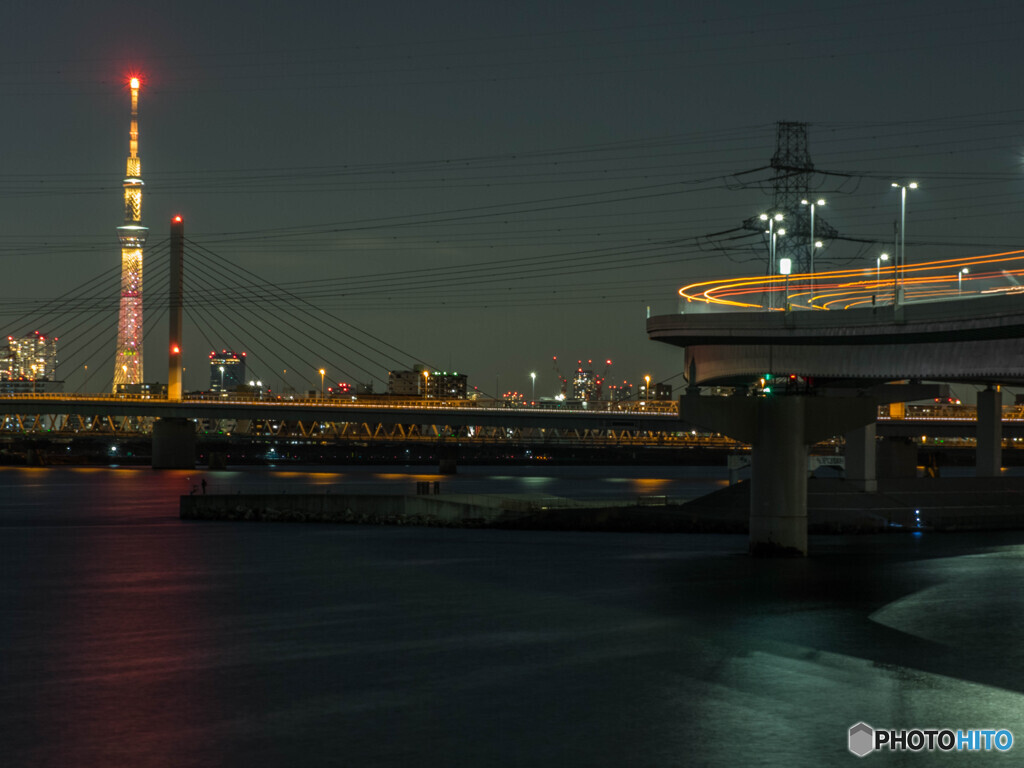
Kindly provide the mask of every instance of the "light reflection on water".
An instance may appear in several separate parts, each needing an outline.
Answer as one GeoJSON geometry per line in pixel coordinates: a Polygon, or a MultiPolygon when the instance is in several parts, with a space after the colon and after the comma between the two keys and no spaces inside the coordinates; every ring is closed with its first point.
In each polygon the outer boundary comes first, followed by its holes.
{"type": "Polygon", "coordinates": [[[177,515],[180,496],[192,494],[264,494],[287,493],[416,494],[418,482],[428,482],[442,494],[532,496],[586,500],[629,501],[651,496],[682,503],[727,485],[727,469],[716,467],[495,467],[465,466],[452,476],[422,471],[423,467],[346,467],[341,472],[314,466],[307,471],[299,469],[240,468],[214,471],[204,469],[155,471],[146,467],[63,467],[33,468],[0,466],[0,497],[7,502],[0,509],[0,525],[22,522],[31,507],[31,520],[67,524],[80,522],[83,508],[75,504],[69,506],[58,500],[70,497],[101,504],[127,521],[150,521],[155,514],[163,520],[177,515]]]}
{"type": "MultiPolygon", "coordinates": [[[[205,478],[211,491],[265,484],[295,492],[328,484],[382,487],[414,482],[424,474],[378,470],[302,473],[0,468],[0,733],[4,766],[268,766],[331,765],[383,766],[754,765],[819,766],[846,762],[845,731],[858,720],[895,727],[948,726],[1010,727],[1024,704],[1024,619],[1023,534],[905,537],[816,537],[808,559],[772,561],[746,559],[744,536],[615,534],[180,522],[176,498],[205,478]]],[[[633,495],[640,488],[695,488],[725,482],[711,470],[607,468],[536,474],[476,467],[439,482],[470,487],[601,489],[633,495]]]]}
{"type": "Polygon", "coordinates": [[[642,495],[661,495],[667,493],[671,486],[671,481],[664,478],[635,478],[631,481],[635,493],[642,495]]]}

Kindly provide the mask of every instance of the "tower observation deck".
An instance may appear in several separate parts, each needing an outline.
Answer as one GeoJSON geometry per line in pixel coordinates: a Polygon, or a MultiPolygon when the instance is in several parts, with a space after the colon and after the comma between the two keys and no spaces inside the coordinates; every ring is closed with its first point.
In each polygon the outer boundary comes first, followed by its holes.
{"type": "Polygon", "coordinates": [[[130,144],[123,186],[124,223],[117,228],[121,249],[122,271],[121,276],[118,332],[113,383],[113,391],[117,392],[119,385],[141,384],[143,380],[143,250],[148,230],[142,223],[142,203],[143,181],[141,177],[141,161],[138,155],[138,102],[140,81],[137,76],[130,79],[131,101],[130,144]]]}

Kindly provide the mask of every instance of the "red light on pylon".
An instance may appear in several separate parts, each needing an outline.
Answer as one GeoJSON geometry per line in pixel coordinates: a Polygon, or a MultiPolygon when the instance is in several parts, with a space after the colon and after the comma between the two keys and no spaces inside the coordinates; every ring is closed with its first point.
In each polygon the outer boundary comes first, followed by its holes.
{"type": "Polygon", "coordinates": [[[172,222],[175,223],[182,223],[183,219],[181,215],[177,215],[173,217],[172,222]]]}
{"type": "Polygon", "coordinates": [[[176,354],[174,355],[180,354],[180,349],[178,345],[172,345],[171,350],[172,354],[176,354]]]}

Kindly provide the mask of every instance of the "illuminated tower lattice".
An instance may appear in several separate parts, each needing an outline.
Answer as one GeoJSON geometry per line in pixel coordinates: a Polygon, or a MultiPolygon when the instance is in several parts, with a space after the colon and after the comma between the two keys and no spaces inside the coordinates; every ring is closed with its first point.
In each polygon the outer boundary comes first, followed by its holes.
{"type": "Polygon", "coordinates": [[[118,331],[113,390],[117,392],[119,385],[141,384],[143,380],[143,251],[148,229],[141,224],[143,182],[141,176],[141,163],[138,153],[138,99],[140,83],[136,76],[130,80],[131,96],[130,148],[124,182],[124,224],[118,228],[122,266],[118,331]]]}

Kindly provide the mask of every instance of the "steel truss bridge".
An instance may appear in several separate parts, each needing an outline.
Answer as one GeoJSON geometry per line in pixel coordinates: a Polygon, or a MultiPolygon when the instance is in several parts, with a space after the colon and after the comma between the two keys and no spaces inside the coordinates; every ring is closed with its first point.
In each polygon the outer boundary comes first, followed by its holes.
{"type": "Polygon", "coordinates": [[[184,418],[195,421],[197,436],[330,441],[430,441],[456,439],[464,443],[525,443],[614,445],[733,445],[734,440],[689,430],[679,420],[675,402],[634,403],[585,409],[517,407],[497,402],[412,400],[379,402],[316,400],[281,400],[196,398],[174,402],[146,397],[114,396],[21,395],[0,397],[0,436],[104,437],[135,437],[149,435],[157,418],[184,418]]]}
{"type": "MultiPolygon", "coordinates": [[[[154,422],[161,417],[187,418],[195,422],[197,436],[347,442],[436,442],[455,438],[464,444],[551,444],[739,448],[740,442],[681,423],[676,402],[625,403],[587,409],[516,407],[499,402],[410,400],[379,402],[316,400],[280,400],[196,398],[175,402],[141,396],[0,395],[0,437],[145,437],[151,434],[154,422]]],[[[878,433],[884,436],[920,439],[924,444],[955,440],[972,443],[976,426],[976,409],[972,406],[937,404],[879,408],[878,433]]],[[[1011,406],[1003,411],[1004,434],[1009,442],[1024,441],[1024,406],[1011,406]]]]}

